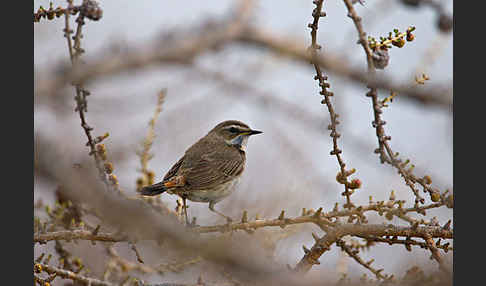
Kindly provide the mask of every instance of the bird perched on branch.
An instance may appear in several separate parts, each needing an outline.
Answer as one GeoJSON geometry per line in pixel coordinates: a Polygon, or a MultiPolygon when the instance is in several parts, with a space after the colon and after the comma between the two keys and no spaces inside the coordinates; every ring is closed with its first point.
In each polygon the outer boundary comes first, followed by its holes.
{"type": "Polygon", "coordinates": [[[234,190],[245,168],[246,156],[246,147],[248,139],[251,135],[260,134],[261,131],[253,130],[245,123],[234,120],[230,120],[219,123],[209,133],[187,149],[184,155],[167,173],[161,182],[141,188],[140,193],[146,196],[154,196],[165,192],[179,195],[183,200],[183,206],[186,220],[188,224],[186,199],[196,202],[209,202],[209,209],[227,219],[228,223],[232,221],[229,217],[219,212],[214,209],[215,204],[231,194],[234,190]]]}

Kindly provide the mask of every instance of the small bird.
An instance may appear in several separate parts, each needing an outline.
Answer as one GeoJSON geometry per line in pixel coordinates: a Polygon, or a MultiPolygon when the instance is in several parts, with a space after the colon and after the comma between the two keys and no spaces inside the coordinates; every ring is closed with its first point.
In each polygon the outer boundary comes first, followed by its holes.
{"type": "Polygon", "coordinates": [[[178,195],[183,199],[183,206],[187,223],[188,224],[186,199],[196,202],[209,202],[209,209],[227,219],[228,223],[232,222],[231,218],[219,212],[214,209],[215,204],[231,194],[234,190],[245,168],[246,156],[246,147],[249,136],[262,133],[262,131],[253,130],[245,123],[235,120],[228,120],[218,124],[207,134],[186,150],[184,155],[166,174],[161,182],[145,187],[140,190],[141,195],[154,196],[165,192],[178,195]]]}

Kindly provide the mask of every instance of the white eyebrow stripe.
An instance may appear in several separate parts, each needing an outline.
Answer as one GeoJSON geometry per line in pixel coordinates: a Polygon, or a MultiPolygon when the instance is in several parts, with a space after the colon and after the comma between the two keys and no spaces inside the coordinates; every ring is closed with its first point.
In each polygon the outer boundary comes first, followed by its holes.
{"type": "Polygon", "coordinates": [[[227,127],[224,128],[226,129],[235,128],[239,130],[249,130],[249,128],[243,126],[237,125],[231,125],[227,127]]]}

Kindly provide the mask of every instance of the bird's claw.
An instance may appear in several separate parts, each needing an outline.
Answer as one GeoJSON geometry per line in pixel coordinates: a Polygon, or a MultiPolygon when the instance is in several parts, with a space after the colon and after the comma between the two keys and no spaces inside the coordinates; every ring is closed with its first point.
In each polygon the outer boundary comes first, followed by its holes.
{"type": "Polygon", "coordinates": [[[193,217],[192,220],[192,222],[186,221],[186,226],[190,228],[194,228],[199,226],[200,225],[196,224],[196,217],[193,217]]]}
{"type": "Polygon", "coordinates": [[[197,224],[193,222],[194,223],[189,223],[185,225],[189,228],[195,228],[201,226],[197,224]]]}

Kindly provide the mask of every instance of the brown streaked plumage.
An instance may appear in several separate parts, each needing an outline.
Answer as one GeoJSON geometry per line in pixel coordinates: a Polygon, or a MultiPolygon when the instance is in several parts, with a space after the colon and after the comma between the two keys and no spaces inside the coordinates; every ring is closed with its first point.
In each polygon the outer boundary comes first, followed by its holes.
{"type": "Polygon", "coordinates": [[[223,216],[229,221],[232,219],[213,209],[215,204],[229,195],[233,192],[245,168],[246,156],[246,145],[249,136],[263,132],[250,129],[245,123],[235,120],[229,120],[221,123],[214,127],[209,133],[187,149],[183,157],[176,163],[172,167],[163,178],[162,182],[142,188],[141,193],[143,195],[153,196],[166,192],[179,195],[184,200],[184,208],[187,222],[187,213],[185,203],[186,199],[197,202],[209,202],[209,209],[223,216]]]}

